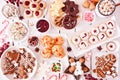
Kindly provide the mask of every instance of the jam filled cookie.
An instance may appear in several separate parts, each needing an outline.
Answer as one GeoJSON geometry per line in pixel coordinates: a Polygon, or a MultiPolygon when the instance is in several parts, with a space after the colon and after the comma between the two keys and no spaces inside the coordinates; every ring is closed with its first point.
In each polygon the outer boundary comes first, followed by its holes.
{"type": "Polygon", "coordinates": [[[65,53],[63,47],[60,45],[54,45],[52,48],[52,52],[55,56],[59,58],[63,58],[65,55],[65,53]]]}
{"type": "Polygon", "coordinates": [[[106,24],[101,24],[100,26],[99,24],[99,29],[101,32],[105,32],[107,29],[107,28],[106,24]]]}
{"type": "Polygon", "coordinates": [[[42,0],[31,0],[34,2],[40,2],[42,0]]]}
{"type": "Polygon", "coordinates": [[[39,4],[35,2],[31,2],[30,5],[30,9],[33,11],[39,10],[39,4]]]}
{"type": "Polygon", "coordinates": [[[41,1],[39,4],[41,10],[44,10],[46,7],[46,2],[45,1],[41,1]]]}
{"type": "Polygon", "coordinates": [[[32,0],[23,0],[23,7],[25,8],[29,8],[31,1],[32,0]]]}
{"type": "Polygon", "coordinates": [[[92,36],[89,38],[89,42],[92,44],[94,44],[98,42],[98,38],[96,36],[92,36]]]}
{"type": "Polygon", "coordinates": [[[106,48],[110,51],[114,51],[116,48],[116,46],[115,42],[108,42],[106,46],[106,48]]]}
{"type": "Polygon", "coordinates": [[[89,33],[87,32],[84,32],[80,33],[80,38],[83,40],[87,40],[89,37],[89,33]]]}
{"type": "Polygon", "coordinates": [[[105,33],[99,33],[98,35],[98,39],[101,41],[105,40],[107,37],[105,33]]]}
{"type": "Polygon", "coordinates": [[[81,41],[79,44],[79,48],[82,49],[84,49],[88,47],[88,43],[85,41],[81,41]]]}
{"type": "Polygon", "coordinates": [[[72,43],[76,45],[80,43],[80,38],[78,36],[74,36],[73,38],[72,36],[72,43]]]}
{"type": "Polygon", "coordinates": [[[29,18],[33,16],[31,15],[33,15],[31,10],[29,9],[25,9],[24,12],[24,17],[29,18]]]}
{"type": "Polygon", "coordinates": [[[93,35],[98,35],[100,31],[99,30],[96,26],[95,28],[92,28],[91,33],[93,35]]]}
{"type": "Polygon", "coordinates": [[[38,45],[38,40],[39,42],[38,37],[34,36],[33,36],[28,39],[28,43],[30,46],[34,46],[38,45]]]}
{"type": "Polygon", "coordinates": [[[45,58],[50,58],[52,55],[52,50],[48,48],[45,49],[41,51],[41,55],[45,58]]]}
{"type": "Polygon", "coordinates": [[[115,33],[113,29],[109,29],[106,31],[106,35],[109,37],[115,36],[114,35],[115,33]]]}
{"type": "Polygon", "coordinates": [[[33,16],[36,18],[40,18],[42,16],[43,12],[41,10],[37,10],[33,12],[33,16]]]}
{"type": "Polygon", "coordinates": [[[55,44],[62,45],[64,42],[64,40],[62,36],[59,36],[55,38],[55,44]]]}
{"type": "Polygon", "coordinates": [[[111,29],[115,28],[115,22],[112,20],[110,20],[106,22],[107,27],[111,29]]]}

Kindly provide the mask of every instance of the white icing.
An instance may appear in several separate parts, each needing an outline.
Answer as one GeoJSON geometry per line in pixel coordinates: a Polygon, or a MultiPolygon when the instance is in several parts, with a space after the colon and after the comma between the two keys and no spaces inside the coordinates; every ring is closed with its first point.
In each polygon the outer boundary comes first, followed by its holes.
{"type": "Polygon", "coordinates": [[[77,63],[73,62],[72,61],[71,66],[75,66],[76,64],[77,63]]]}
{"type": "Polygon", "coordinates": [[[75,75],[82,75],[83,73],[82,68],[81,70],[81,65],[79,61],[77,61],[76,64],[76,68],[74,72],[75,75]]]}
{"type": "Polygon", "coordinates": [[[18,63],[14,63],[14,66],[17,67],[18,65],[18,63]]]}

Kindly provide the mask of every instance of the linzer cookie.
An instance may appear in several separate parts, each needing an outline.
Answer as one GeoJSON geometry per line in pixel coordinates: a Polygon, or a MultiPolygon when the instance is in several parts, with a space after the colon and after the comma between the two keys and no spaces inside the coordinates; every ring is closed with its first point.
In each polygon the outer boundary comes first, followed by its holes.
{"type": "MultiPolygon", "coordinates": [[[[118,33],[119,35],[118,31],[119,32],[118,26],[116,25],[114,19],[112,18],[109,20],[107,20],[104,22],[94,26],[95,27],[90,28],[92,29],[88,31],[89,30],[84,31],[80,31],[74,34],[69,35],[68,33],[69,40],[68,38],[68,40],[73,50],[77,52],[75,53],[79,53],[74,55],[76,56],[76,57],[83,53],[84,53],[90,50],[91,49],[92,49],[98,46],[103,43],[104,43],[108,40],[111,40],[119,36],[118,33]],[[79,52],[80,51],[82,52],[79,52]]],[[[113,45],[112,49],[113,48],[115,47],[113,43],[112,45],[113,45]]]]}

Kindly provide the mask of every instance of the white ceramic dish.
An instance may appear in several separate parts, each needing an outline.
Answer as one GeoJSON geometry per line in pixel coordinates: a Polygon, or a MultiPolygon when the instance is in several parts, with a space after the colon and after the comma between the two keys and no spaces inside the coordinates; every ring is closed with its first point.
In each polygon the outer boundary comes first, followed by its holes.
{"type": "MultiPolygon", "coordinates": [[[[35,58],[36,60],[36,57],[35,56],[33,52],[29,49],[30,48],[24,47],[20,46],[22,47],[15,46],[11,46],[13,47],[10,47],[6,50],[4,52],[2,56],[1,57],[1,62],[0,60],[1,65],[0,68],[3,74],[3,68],[2,70],[3,64],[3,60],[6,54],[6,52],[10,51],[11,50],[15,50],[13,49],[18,50],[21,48],[25,48],[33,57],[35,57],[35,58]]],[[[36,72],[37,68],[37,60],[36,61],[35,59],[35,66],[34,65],[33,72],[28,74],[28,78],[26,79],[18,79],[21,80],[29,80],[33,77],[36,72]]],[[[7,79],[12,80],[14,80],[12,76],[13,75],[4,75],[7,79]]]]}

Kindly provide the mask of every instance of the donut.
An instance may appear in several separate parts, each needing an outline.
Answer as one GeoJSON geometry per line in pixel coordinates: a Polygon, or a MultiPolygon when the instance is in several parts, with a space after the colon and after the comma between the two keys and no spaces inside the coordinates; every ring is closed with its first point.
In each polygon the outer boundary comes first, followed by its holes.
{"type": "Polygon", "coordinates": [[[107,37],[111,37],[114,36],[115,33],[113,29],[108,29],[106,32],[107,37]]]}
{"type": "Polygon", "coordinates": [[[62,45],[64,42],[64,38],[62,36],[58,36],[56,37],[55,38],[55,44],[62,45]]]}
{"type": "Polygon", "coordinates": [[[76,26],[77,22],[77,18],[73,16],[69,15],[66,15],[63,17],[62,24],[65,29],[72,29],[76,26]]]}
{"type": "Polygon", "coordinates": [[[116,28],[114,27],[116,26],[114,21],[112,20],[108,20],[106,23],[107,27],[110,29],[116,28]]]}
{"type": "Polygon", "coordinates": [[[25,8],[29,8],[31,1],[32,0],[23,0],[23,7],[25,8]]]}
{"type": "Polygon", "coordinates": [[[107,50],[112,51],[114,51],[116,49],[116,45],[115,42],[108,42],[106,45],[107,50]]]}
{"type": "Polygon", "coordinates": [[[40,18],[42,16],[43,12],[41,10],[37,10],[33,12],[33,16],[36,18],[40,18]]]}
{"type": "Polygon", "coordinates": [[[81,41],[79,44],[79,48],[82,49],[84,49],[88,47],[88,43],[85,41],[81,41]]]}
{"type": "Polygon", "coordinates": [[[65,53],[63,47],[60,45],[54,45],[52,48],[52,52],[55,56],[59,58],[63,58],[65,55],[65,53]]]}
{"type": "Polygon", "coordinates": [[[44,10],[46,7],[46,2],[45,1],[41,1],[39,4],[41,10],[44,10]]]}
{"type": "Polygon", "coordinates": [[[83,40],[87,40],[89,37],[89,33],[87,32],[84,32],[80,33],[80,38],[83,40]]]}
{"type": "Polygon", "coordinates": [[[33,16],[32,11],[29,9],[25,9],[24,12],[24,16],[25,18],[29,18],[33,16]]]}
{"type": "Polygon", "coordinates": [[[30,9],[33,11],[39,10],[39,8],[40,8],[38,3],[36,2],[31,2],[30,5],[30,9]]]}
{"type": "Polygon", "coordinates": [[[93,35],[98,35],[100,31],[99,30],[97,27],[93,27],[95,28],[92,28],[91,33],[93,35]]]}
{"type": "Polygon", "coordinates": [[[89,38],[89,42],[92,44],[94,44],[98,42],[98,38],[96,36],[92,36],[89,38]]]}
{"type": "Polygon", "coordinates": [[[50,58],[52,55],[52,50],[49,48],[47,48],[41,51],[41,55],[45,58],[50,58]]]}
{"type": "Polygon", "coordinates": [[[101,32],[105,32],[107,29],[107,28],[106,24],[101,24],[99,25],[99,29],[101,32]]]}
{"type": "Polygon", "coordinates": [[[105,33],[99,33],[98,35],[98,39],[101,41],[106,40],[107,37],[105,33]]]}
{"type": "Polygon", "coordinates": [[[72,39],[72,43],[76,45],[80,43],[80,38],[77,36],[73,36],[72,39]]]}

